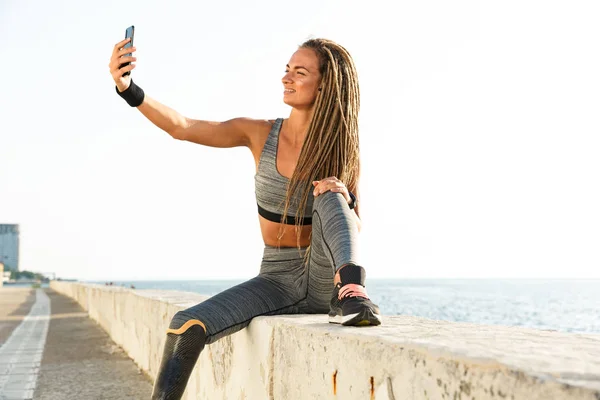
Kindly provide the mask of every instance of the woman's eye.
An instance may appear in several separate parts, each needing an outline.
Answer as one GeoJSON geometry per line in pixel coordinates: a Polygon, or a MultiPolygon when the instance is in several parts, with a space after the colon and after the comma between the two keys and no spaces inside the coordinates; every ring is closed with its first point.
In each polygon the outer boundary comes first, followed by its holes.
{"type": "Polygon", "coordinates": [[[298,74],[306,76],[305,75],[305,74],[301,72],[298,71],[298,74]]]}

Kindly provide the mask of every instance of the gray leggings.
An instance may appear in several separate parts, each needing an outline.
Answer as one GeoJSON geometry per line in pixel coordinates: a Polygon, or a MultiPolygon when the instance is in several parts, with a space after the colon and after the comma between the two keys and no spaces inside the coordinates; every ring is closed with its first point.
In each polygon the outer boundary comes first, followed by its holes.
{"type": "Polygon", "coordinates": [[[329,191],[315,197],[313,207],[311,245],[309,258],[305,266],[303,259],[307,248],[286,247],[278,248],[270,246],[265,247],[259,274],[252,279],[221,292],[190,308],[176,313],[169,328],[177,330],[189,321],[196,320],[201,321],[206,330],[207,344],[238,331],[247,326],[254,317],[263,315],[328,313],[333,287],[333,275],[341,266],[351,263],[359,265],[357,243],[358,231],[353,215],[354,211],[350,210],[342,194],[329,191]]]}

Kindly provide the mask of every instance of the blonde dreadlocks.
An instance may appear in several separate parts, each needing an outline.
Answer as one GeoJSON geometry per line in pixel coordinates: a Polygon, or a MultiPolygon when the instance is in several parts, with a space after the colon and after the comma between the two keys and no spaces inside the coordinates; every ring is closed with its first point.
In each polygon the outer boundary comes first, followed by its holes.
{"type": "Polygon", "coordinates": [[[321,79],[320,90],[315,102],[312,116],[296,167],[288,183],[280,232],[278,239],[282,237],[284,220],[294,193],[300,190],[301,195],[295,218],[295,225],[298,247],[301,233],[301,223],[308,198],[312,193],[312,181],[334,176],[343,182],[349,190],[355,193],[360,169],[359,154],[358,118],[360,104],[358,79],[354,62],[346,49],[333,41],[325,39],[310,39],[302,44],[299,48],[308,48],[314,50],[319,59],[321,79]]]}

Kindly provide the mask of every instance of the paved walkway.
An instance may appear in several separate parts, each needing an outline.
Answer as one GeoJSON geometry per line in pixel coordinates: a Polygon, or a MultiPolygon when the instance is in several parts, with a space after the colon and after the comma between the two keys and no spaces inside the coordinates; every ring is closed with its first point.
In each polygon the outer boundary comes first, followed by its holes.
{"type": "Polygon", "coordinates": [[[36,297],[27,314],[14,329],[0,348],[0,399],[32,399],[35,387],[47,334],[50,316],[50,301],[48,296],[41,290],[34,292],[36,297]]]}
{"type": "Polygon", "coordinates": [[[25,399],[46,400],[93,400],[150,399],[152,387],[151,380],[135,364],[84,311],[75,301],[48,289],[0,288],[0,400],[21,400],[25,399]]]}

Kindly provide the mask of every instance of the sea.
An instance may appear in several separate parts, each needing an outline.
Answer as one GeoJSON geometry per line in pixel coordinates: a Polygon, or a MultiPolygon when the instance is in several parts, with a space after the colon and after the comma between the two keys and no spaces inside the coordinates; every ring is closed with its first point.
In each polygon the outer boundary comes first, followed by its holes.
{"type": "MultiPolygon", "coordinates": [[[[562,279],[550,280],[528,279],[369,279],[366,284],[368,295],[379,307],[384,316],[406,315],[417,316],[437,320],[508,326],[516,326],[575,333],[600,334],[600,280],[580,280],[562,279]]],[[[206,280],[166,281],[113,281],[113,285],[131,288],[185,291],[211,296],[243,282],[243,280],[206,280]]],[[[89,282],[105,284],[109,282],[89,282]]]]}

